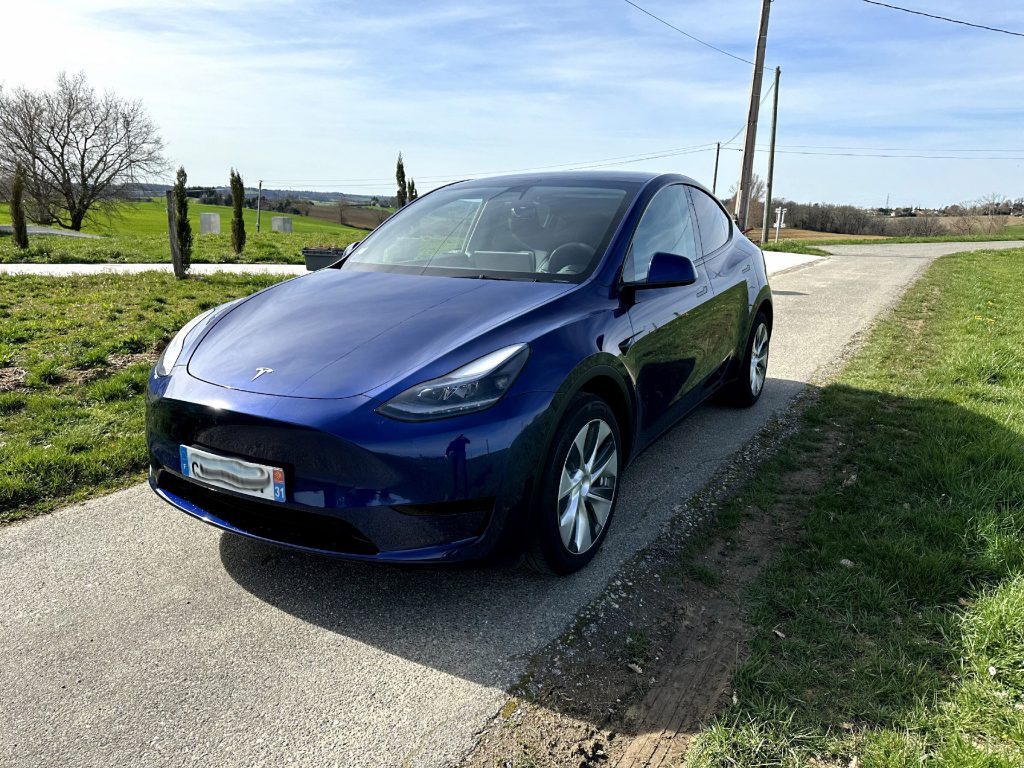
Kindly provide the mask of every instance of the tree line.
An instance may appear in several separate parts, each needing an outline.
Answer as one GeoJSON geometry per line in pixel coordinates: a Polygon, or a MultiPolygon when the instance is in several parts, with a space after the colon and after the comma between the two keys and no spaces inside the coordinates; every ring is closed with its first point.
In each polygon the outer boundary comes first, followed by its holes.
{"type": "Polygon", "coordinates": [[[927,211],[911,208],[887,208],[867,209],[854,206],[825,203],[801,203],[780,198],[773,200],[773,208],[786,207],[786,227],[829,233],[897,237],[925,237],[949,234],[964,235],[992,233],[1003,225],[1007,216],[1024,214],[1024,198],[1012,201],[999,195],[989,195],[979,200],[927,211]]]}

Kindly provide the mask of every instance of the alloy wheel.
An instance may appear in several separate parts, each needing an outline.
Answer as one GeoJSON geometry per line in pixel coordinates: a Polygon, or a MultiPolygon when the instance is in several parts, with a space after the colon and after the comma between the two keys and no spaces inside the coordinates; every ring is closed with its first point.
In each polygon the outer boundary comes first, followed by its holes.
{"type": "Polygon", "coordinates": [[[558,525],[562,543],[566,550],[573,554],[582,554],[589,550],[601,535],[609,517],[615,497],[619,467],[615,436],[610,426],[603,419],[594,419],[583,426],[571,444],[562,469],[557,500],[558,525]]]}
{"type": "Polygon", "coordinates": [[[755,396],[759,395],[764,385],[766,377],[769,347],[769,338],[767,326],[762,322],[756,330],[752,344],[750,360],[750,384],[751,394],[755,396]]]}

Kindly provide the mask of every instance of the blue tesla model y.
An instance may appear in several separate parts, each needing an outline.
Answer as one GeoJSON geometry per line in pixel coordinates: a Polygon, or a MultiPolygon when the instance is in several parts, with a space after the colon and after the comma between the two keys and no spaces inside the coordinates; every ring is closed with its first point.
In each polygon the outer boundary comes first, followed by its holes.
{"type": "Polygon", "coordinates": [[[536,567],[563,574],[578,570],[593,558],[612,526],[620,477],[629,461],[688,412],[714,395],[740,407],[757,402],[765,382],[773,313],[763,254],[736,227],[719,202],[703,186],[684,176],[629,173],[560,173],[487,178],[444,186],[406,206],[331,266],[210,310],[189,322],[169,343],[149,380],[146,417],[151,486],[162,498],[186,513],[227,531],[286,546],[353,559],[409,563],[442,563],[521,553],[536,567]]]}

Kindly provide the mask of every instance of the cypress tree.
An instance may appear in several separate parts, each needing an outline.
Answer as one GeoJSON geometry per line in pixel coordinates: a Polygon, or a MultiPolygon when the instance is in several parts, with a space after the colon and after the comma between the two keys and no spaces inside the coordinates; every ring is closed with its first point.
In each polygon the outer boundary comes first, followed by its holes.
{"type": "Polygon", "coordinates": [[[233,207],[232,224],[232,246],[235,254],[241,254],[244,248],[246,236],[243,217],[244,195],[244,186],[241,176],[232,168],[230,176],[230,187],[233,207]]]}
{"type": "Polygon", "coordinates": [[[408,184],[408,199],[410,202],[418,198],[418,194],[415,183],[414,179],[410,178],[408,184]]]}
{"type": "Polygon", "coordinates": [[[193,237],[190,222],[188,216],[188,198],[186,193],[187,175],[183,167],[178,168],[173,193],[175,212],[175,220],[177,239],[183,268],[186,272],[190,269],[193,237]]]}
{"type": "Polygon", "coordinates": [[[15,171],[12,185],[11,204],[11,212],[14,240],[17,247],[21,249],[27,249],[29,244],[23,199],[25,176],[24,167],[18,162],[15,171]]]}
{"type": "Polygon", "coordinates": [[[408,190],[406,180],[404,163],[401,151],[397,158],[396,169],[397,195],[397,208],[405,207],[408,197],[408,190]]]}

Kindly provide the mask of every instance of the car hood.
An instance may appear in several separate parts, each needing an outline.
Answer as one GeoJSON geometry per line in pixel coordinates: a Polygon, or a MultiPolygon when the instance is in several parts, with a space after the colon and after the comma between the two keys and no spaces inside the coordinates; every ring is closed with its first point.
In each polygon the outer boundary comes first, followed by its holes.
{"type": "Polygon", "coordinates": [[[341,398],[362,394],[411,373],[484,332],[553,299],[576,286],[566,284],[475,279],[329,269],[274,286],[242,302],[218,319],[194,350],[187,364],[190,375],[212,384],[256,393],[309,398],[341,398]]]}

